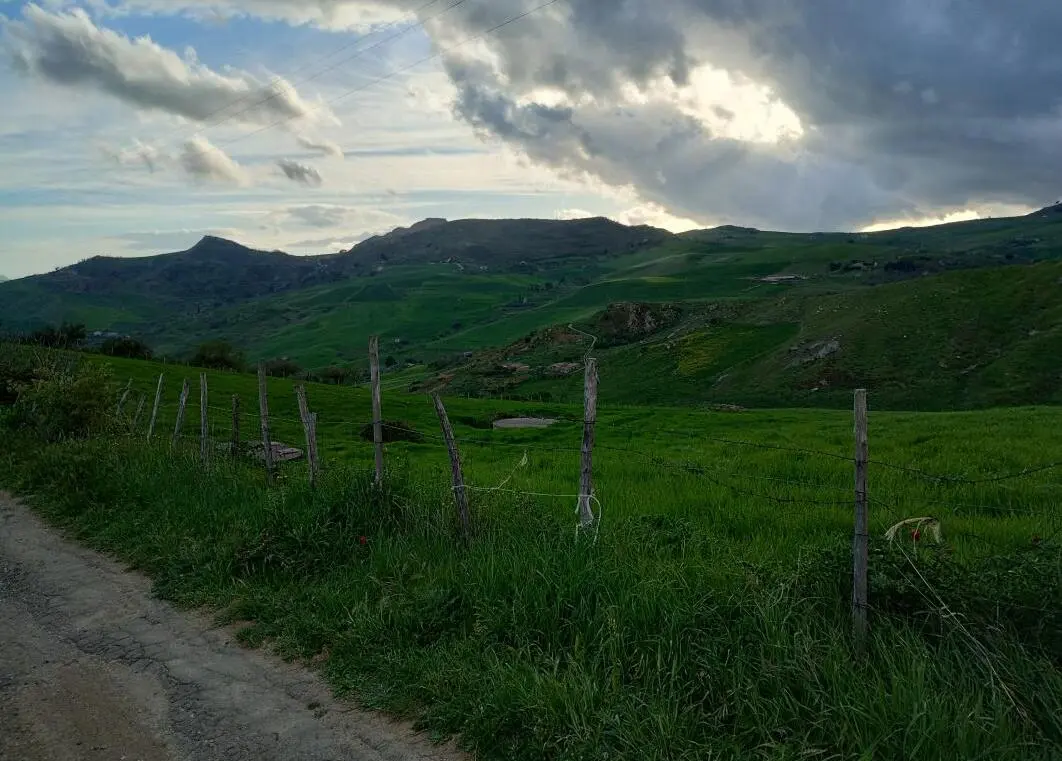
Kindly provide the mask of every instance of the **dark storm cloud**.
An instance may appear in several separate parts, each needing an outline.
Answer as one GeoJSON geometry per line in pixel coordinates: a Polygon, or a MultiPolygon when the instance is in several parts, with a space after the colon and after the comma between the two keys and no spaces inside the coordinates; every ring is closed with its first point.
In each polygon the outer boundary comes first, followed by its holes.
{"type": "MultiPolygon", "coordinates": [[[[542,164],[618,187],[633,187],[639,195],[685,217],[801,230],[858,226],[888,217],[931,214],[957,207],[1047,203],[1059,194],[1062,156],[1062,3],[1036,0],[892,0],[879,3],[826,0],[561,0],[468,45],[486,30],[542,4],[542,0],[493,0],[463,3],[441,14],[429,8],[422,19],[458,92],[454,112],[484,134],[503,141],[542,164]],[[727,72],[734,82],[760,85],[798,116],[803,134],[776,142],[739,140],[722,128],[748,119],[740,102],[707,103],[697,117],[662,90],[691,83],[702,66],[727,72]]],[[[306,8],[317,9],[303,21],[410,10],[410,0],[319,0],[309,5],[292,0],[165,0],[166,8],[212,8],[294,20],[306,8]]],[[[116,0],[116,6],[157,7],[162,0],[116,0]]]]}
{"type": "MultiPolygon", "coordinates": [[[[520,21],[520,30],[488,40],[494,63],[466,62],[459,51],[447,57],[447,70],[458,88],[457,115],[544,163],[595,176],[610,184],[633,184],[643,196],[681,214],[796,229],[855,226],[888,216],[926,213],[946,207],[1011,203],[1035,205],[1055,198],[1062,166],[1062,5],[1025,0],[1004,4],[926,0],[868,4],[845,1],[685,0],[664,4],[650,0],[571,0],[569,13],[545,13],[520,21]],[[805,132],[801,139],[780,144],[742,143],[716,135],[668,104],[625,103],[622,88],[631,82],[649,88],[661,76],[683,83],[690,68],[702,64],[724,69],[738,78],[765,85],[799,116],[805,132]],[[570,110],[548,109],[524,99],[540,87],[558,88],[572,96],[570,110]]],[[[509,10],[528,5],[508,1],[509,10]]]]}

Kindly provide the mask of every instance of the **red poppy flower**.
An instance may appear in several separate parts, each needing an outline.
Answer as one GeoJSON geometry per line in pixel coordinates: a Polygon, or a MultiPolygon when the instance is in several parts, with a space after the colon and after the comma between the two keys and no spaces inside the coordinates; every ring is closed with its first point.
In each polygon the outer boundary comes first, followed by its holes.
{"type": "Polygon", "coordinates": [[[358,539],[362,545],[366,545],[368,540],[366,536],[362,536],[358,539]]]}
{"type": "Polygon", "coordinates": [[[917,541],[916,542],[920,540],[921,534],[919,529],[916,529],[912,531],[912,537],[913,541],[917,541]]]}

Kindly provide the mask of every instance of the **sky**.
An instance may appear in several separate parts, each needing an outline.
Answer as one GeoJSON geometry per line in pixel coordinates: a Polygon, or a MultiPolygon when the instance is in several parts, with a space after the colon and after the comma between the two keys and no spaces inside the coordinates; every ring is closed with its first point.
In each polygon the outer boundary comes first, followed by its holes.
{"type": "Polygon", "coordinates": [[[6,106],[0,129],[0,276],[18,277],[55,269],[94,255],[141,256],[188,248],[206,233],[229,237],[255,247],[303,254],[342,251],[359,240],[425,218],[606,216],[631,224],[652,224],[676,231],[725,223],[790,231],[863,230],[1025,213],[1062,195],[1062,4],[1031,0],[892,0],[883,4],[844,0],[80,0],[0,0],[0,90],[6,106]]]}

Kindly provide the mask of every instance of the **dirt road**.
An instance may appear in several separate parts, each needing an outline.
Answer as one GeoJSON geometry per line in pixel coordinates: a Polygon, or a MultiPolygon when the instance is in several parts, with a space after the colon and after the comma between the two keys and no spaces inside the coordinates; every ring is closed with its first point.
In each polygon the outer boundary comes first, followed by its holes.
{"type": "Polygon", "coordinates": [[[436,748],[409,728],[336,702],[318,676],[265,654],[240,648],[230,631],[215,629],[206,618],[178,611],[150,596],[150,583],[107,559],[66,541],[47,528],[23,506],[0,493],[0,761],[405,761],[424,760],[457,761],[463,757],[451,748],[436,748]]]}

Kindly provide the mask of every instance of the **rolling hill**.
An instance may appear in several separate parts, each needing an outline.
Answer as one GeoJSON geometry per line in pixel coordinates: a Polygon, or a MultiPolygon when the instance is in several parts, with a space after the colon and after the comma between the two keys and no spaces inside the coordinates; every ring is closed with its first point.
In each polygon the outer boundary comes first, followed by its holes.
{"type": "Polygon", "coordinates": [[[425,387],[567,399],[579,393],[577,378],[560,375],[549,367],[578,361],[587,349],[582,332],[598,336],[604,391],[623,402],[830,405],[846,403],[848,388],[861,384],[879,388],[878,402],[894,407],[941,408],[1058,401],[1050,357],[1058,355],[1058,262],[1062,257],[1062,205],[1024,216],[873,233],[783,233],[725,226],[675,235],[648,227],[627,227],[608,220],[428,220],[367,240],[347,252],[309,258],[256,250],[208,237],[188,251],[138,259],[95,258],[57,272],[0,284],[0,323],[21,328],[67,320],[143,336],[161,353],[180,356],[208,338],[227,338],[247,351],[249,358],[291,357],[307,367],[364,363],[365,339],[380,333],[385,354],[425,387]],[[666,304],[675,318],[652,329],[600,331],[652,307],[666,304]]]}

